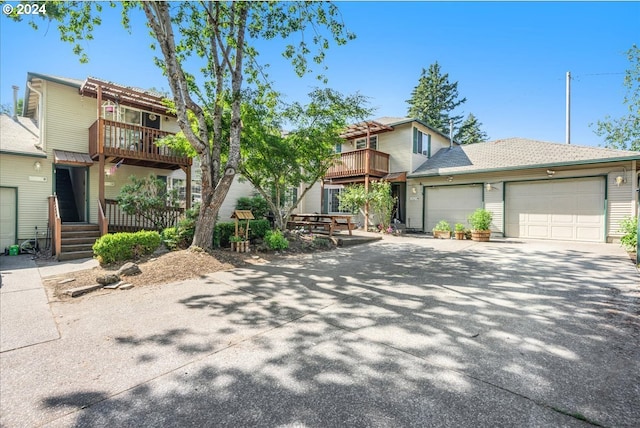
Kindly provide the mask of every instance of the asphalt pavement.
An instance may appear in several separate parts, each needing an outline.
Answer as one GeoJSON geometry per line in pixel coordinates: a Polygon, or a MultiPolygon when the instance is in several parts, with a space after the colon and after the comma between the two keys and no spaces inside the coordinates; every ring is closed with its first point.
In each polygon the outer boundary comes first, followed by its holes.
{"type": "MultiPolygon", "coordinates": [[[[562,243],[506,240],[483,243],[392,236],[379,242],[212,274],[199,279],[97,295],[43,305],[41,297],[24,307],[47,307],[50,324],[24,329],[2,318],[2,336],[48,333],[31,344],[4,349],[0,354],[0,424],[4,427],[33,426],[315,426],[319,427],[370,426],[640,426],[640,288],[638,271],[618,245],[562,243]]],[[[33,265],[6,271],[3,265],[2,309],[7,295],[37,289],[33,265]]],[[[32,302],[26,294],[19,300],[32,302]]]]}

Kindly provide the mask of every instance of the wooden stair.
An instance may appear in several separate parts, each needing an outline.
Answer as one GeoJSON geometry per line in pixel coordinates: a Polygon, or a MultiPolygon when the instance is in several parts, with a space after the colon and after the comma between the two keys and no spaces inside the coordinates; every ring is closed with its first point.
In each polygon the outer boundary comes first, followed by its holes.
{"type": "Polygon", "coordinates": [[[61,231],[61,250],[57,257],[58,261],[73,260],[93,257],[93,252],[92,248],[94,243],[100,236],[99,226],[96,224],[78,223],[74,224],[62,224],[61,231]]]}

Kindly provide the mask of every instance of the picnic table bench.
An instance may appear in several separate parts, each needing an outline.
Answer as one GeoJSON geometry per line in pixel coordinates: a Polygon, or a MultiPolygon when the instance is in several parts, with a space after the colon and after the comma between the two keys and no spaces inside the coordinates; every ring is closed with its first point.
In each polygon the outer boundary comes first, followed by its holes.
{"type": "Polygon", "coordinates": [[[317,231],[329,232],[329,236],[333,236],[334,231],[341,230],[347,230],[351,236],[352,235],[352,231],[355,227],[355,224],[351,222],[351,215],[339,214],[341,215],[327,214],[292,214],[287,224],[287,228],[292,229],[301,227],[306,229],[310,232],[317,231]]]}

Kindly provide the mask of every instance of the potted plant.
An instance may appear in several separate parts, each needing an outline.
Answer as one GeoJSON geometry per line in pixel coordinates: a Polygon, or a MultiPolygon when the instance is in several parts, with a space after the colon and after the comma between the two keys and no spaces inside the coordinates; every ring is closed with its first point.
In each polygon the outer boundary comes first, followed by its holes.
{"type": "Polygon", "coordinates": [[[465,239],[465,225],[461,223],[456,223],[454,227],[455,231],[455,236],[457,240],[461,240],[465,239]]]}
{"type": "Polygon", "coordinates": [[[244,238],[245,237],[239,236],[231,236],[229,239],[232,251],[241,252],[248,252],[249,250],[249,241],[244,238]]]}
{"type": "Polygon", "coordinates": [[[479,208],[471,214],[468,218],[469,223],[471,227],[472,234],[471,239],[475,241],[485,242],[490,240],[491,233],[490,226],[492,219],[492,213],[483,208],[479,208]]]}
{"type": "Polygon", "coordinates": [[[441,239],[451,239],[451,227],[449,223],[444,220],[440,220],[432,230],[434,238],[441,239]]]}

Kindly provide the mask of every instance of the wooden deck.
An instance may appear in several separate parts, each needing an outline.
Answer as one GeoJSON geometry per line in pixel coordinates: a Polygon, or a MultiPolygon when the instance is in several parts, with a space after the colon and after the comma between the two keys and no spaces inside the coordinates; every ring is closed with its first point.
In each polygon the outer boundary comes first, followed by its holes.
{"type": "Polygon", "coordinates": [[[368,173],[372,177],[382,177],[389,173],[389,154],[371,149],[359,149],[353,151],[342,153],[339,160],[328,170],[325,176],[326,179],[336,179],[363,176],[368,173]],[[369,167],[367,170],[367,161],[369,167]]]}
{"type": "Polygon", "coordinates": [[[160,139],[173,134],[157,129],[139,126],[103,119],[99,119],[90,126],[89,135],[89,154],[94,161],[100,154],[104,154],[107,162],[116,163],[121,162],[125,164],[166,169],[178,169],[182,166],[190,166],[192,161],[189,157],[180,155],[168,147],[159,147],[154,143],[160,139]]]}

